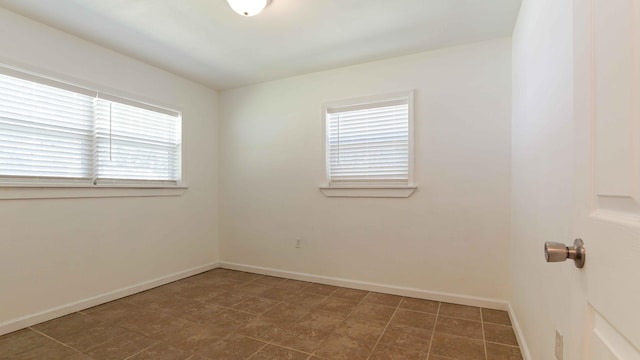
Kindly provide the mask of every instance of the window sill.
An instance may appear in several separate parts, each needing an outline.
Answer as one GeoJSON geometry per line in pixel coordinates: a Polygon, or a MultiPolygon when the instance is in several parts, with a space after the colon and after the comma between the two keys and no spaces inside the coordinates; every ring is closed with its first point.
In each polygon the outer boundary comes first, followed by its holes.
{"type": "Polygon", "coordinates": [[[417,188],[416,186],[320,186],[320,191],[327,197],[358,197],[381,198],[407,198],[413,194],[417,188]]]}
{"type": "Polygon", "coordinates": [[[0,185],[0,200],[37,199],[55,199],[78,198],[126,197],[154,197],[181,196],[187,191],[187,186],[150,186],[112,185],[94,186],[72,185],[0,185]]]}

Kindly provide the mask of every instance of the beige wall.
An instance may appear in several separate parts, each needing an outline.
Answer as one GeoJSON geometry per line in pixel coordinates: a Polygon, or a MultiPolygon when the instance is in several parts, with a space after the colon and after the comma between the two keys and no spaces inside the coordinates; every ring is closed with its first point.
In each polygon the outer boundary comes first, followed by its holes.
{"type": "Polygon", "coordinates": [[[66,199],[36,200],[0,200],[0,325],[10,323],[23,316],[28,316],[122,288],[214,262],[218,259],[217,170],[217,93],[202,86],[11,13],[0,9],[0,62],[33,70],[68,81],[99,88],[121,95],[179,109],[183,112],[184,162],[184,177],[190,188],[183,196],[175,197],[66,199]]]}
{"type": "MultiPolygon", "coordinates": [[[[570,273],[575,271],[574,266],[545,263],[542,249],[545,241],[571,242],[574,185],[573,174],[573,30],[573,2],[569,0],[524,0],[513,37],[513,100],[512,221],[511,268],[512,284],[511,303],[529,348],[531,359],[554,359],[555,329],[566,335],[570,333],[569,315],[570,273]]],[[[565,359],[578,359],[576,352],[566,351],[565,359]]]]}
{"type": "Polygon", "coordinates": [[[511,54],[510,38],[491,41],[380,61],[224,91],[220,95],[221,251],[222,260],[240,264],[467,296],[508,300],[510,173],[511,54]],[[419,189],[408,199],[326,198],[317,189],[324,181],[321,105],[324,101],[345,99],[415,88],[415,179],[419,189]],[[295,249],[295,238],[303,239],[303,248],[295,249]]]}

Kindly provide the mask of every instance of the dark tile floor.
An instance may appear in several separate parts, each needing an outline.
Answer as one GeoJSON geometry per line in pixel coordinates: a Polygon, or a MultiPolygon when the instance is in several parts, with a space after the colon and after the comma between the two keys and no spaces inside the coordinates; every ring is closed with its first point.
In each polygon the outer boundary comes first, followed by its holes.
{"type": "Polygon", "coordinates": [[[208,272],[47,322],[0,337],[0,359],[25,360],[144,360],[207,360],[245,359],[256,360],[281,359],[298,360],[341,359],[349,360],[418,359],[424,360],[463,359],[522,359],[507,312],[337,287],[216,268],[208,272]]]}

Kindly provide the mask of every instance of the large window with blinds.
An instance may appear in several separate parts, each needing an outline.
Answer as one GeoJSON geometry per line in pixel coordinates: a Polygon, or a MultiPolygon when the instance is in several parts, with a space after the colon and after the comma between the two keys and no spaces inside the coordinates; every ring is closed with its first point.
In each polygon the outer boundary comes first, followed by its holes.
{"type": "Polygon", "coordinates": [[[329,187],[382,187],[413,186],[412,151],[412,92],[401,93],[330,103],[324,105],[326,152],[326,170],[329,187]]]}
{"type": "Polygon", "coordinates": [[[181,115],[177,112],[71,85],[10,69],[1,68],[0,73],[0,185],[76,184],[89,186],[110,185],[179,185],[181,178],[181,115]]]}

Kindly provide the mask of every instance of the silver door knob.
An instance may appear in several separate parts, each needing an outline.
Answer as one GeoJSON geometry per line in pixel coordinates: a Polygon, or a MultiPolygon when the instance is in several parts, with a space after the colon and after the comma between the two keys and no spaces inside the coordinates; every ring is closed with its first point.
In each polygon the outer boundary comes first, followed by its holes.
{"type": "Polygon", "coordinates": [[[580,239],[576,239],[572,247],[568,247],[564,244],[555,242],[546,242],[544,249],[546,262],[561,262],[570,259],[574,260],[576,267],[581,268],[583,267],[586,259],[586,252],[583,241],[580,239]]]}

